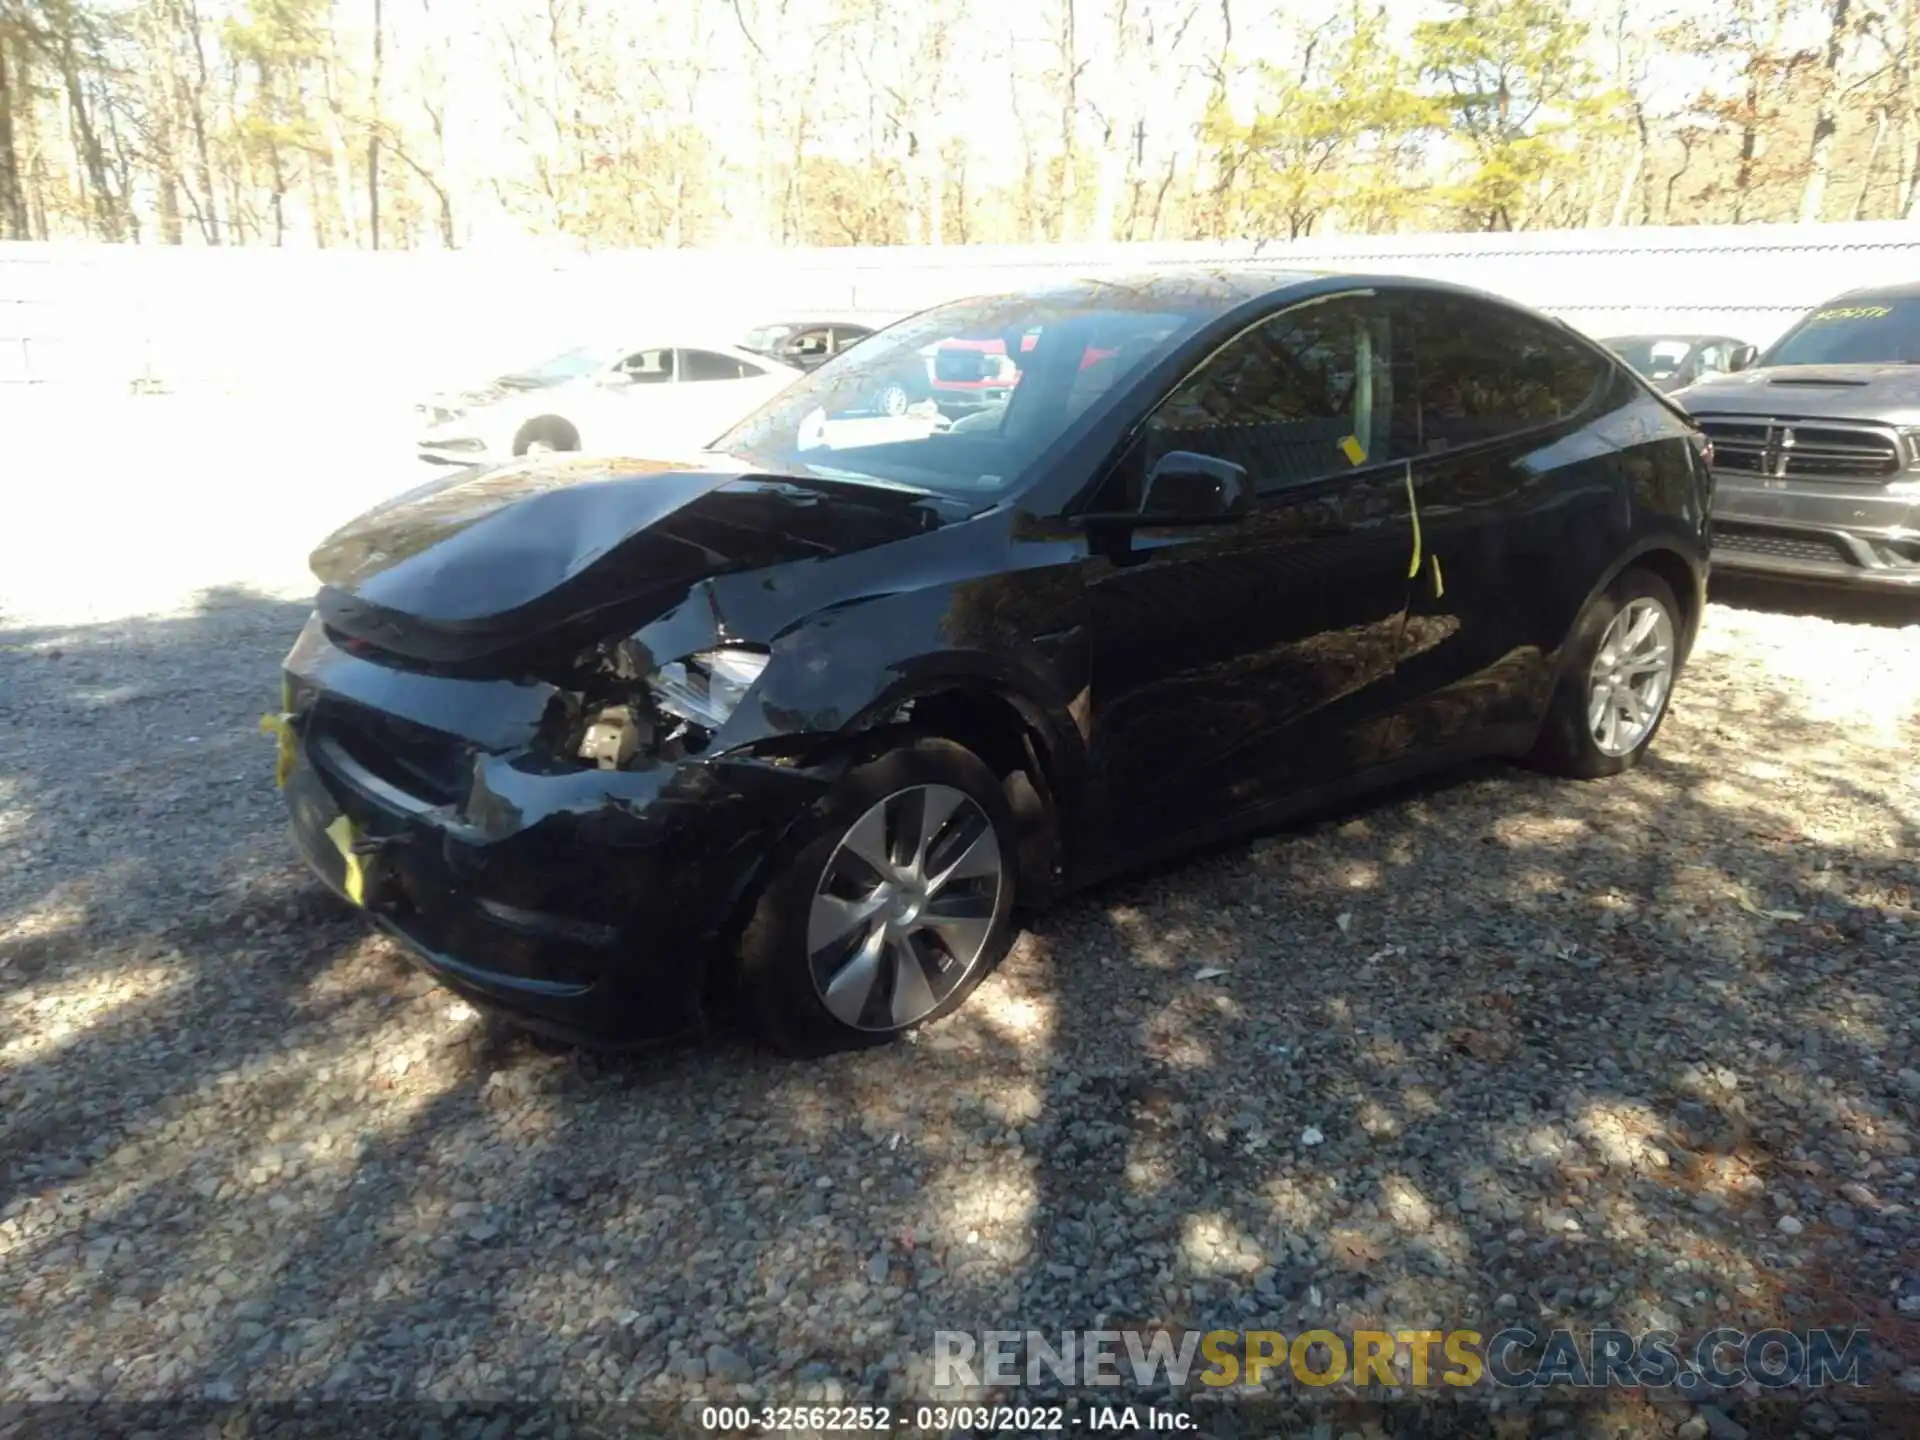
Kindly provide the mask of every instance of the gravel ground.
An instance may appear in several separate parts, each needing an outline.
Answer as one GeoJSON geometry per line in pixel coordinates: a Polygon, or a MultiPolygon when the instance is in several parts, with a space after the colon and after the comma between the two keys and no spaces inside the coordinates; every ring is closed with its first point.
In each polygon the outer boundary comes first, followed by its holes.
{"type": "MultiPolygon", "coordinates": [[[[86,620],[7,596],[0,645],[0,1427],[9,1401],[639,1401],[664,1418],[694,1399],[929,1399],[933,1331],[1107,1325],[1435,1328],[1520,1322],[1680,1329],[1866,1324],[1896,1387],[1919,1384],[1920,903],[1915,893],[1920,626],[1716,605],[1652,760],[1627,778],[1577,786],[1496,766],[1092,893],[1039,922],[964,1012],[901,1046],[801,1066],[728,1038],[619,1061],[534,1044],[488,1024],[418,975],[305,874],[290,852],[257,721],[304,608],[268,587],[225,586],[137,620],[86,620]]],[[[1773,1431],[1730,1396],[1716,1408],[1614,1406],[1600,1431],[1549,1399],[1531,1434],[1884,1434],[1887,1417],[1834,1394],[1773,1431]]],[[[98,1432],[115,1412],[16,1408],[28,1430],[62,1413],[98,1432]]],[[[1320,1405],[1318,1434],[1386,1434],[1320,1405]]]]}

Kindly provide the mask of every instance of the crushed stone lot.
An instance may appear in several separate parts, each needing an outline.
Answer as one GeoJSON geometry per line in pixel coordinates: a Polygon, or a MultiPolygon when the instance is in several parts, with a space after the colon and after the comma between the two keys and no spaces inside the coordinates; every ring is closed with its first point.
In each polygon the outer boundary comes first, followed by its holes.
{"type": "MultiPolygon", "coordinates": [[[[305,607],[271,590],[230,587],[139,620],[0,619],[0,1401],[520,1400],[686,1402],[929,1400],[934,1330],[1088,1327],[1574,1328],[1869,1327],[1893,1394],[1920,1383],[1920,918],[1915,857],[1920,828],[1920,626],[1716,605],[1650,762],[1630,776],[1580,786],[1497,765],[1096,891],[1042,919],[964,1011],[905,1045],[800,1065],[728,1036],[654,1055],[609,1059],[536,1044],[487,1024],[413,970],[302,870],[288,843],[258,720],[305,607]]],[[[1733,1435],[1739,1395],[1715,1407],[1641,1406],[1607,1434],[1733,1435]]],[[[1815,1398],[1781,1434],[1885,1433],[1857,1395],[1815,1398]]],[[[1587,1433],[1548,1397],[1531,1433],[1587,1433]]]]}

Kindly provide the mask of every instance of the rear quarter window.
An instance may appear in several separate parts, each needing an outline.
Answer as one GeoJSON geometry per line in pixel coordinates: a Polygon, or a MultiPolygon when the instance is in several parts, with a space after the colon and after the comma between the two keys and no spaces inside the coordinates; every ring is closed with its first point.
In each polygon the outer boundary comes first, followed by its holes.
{"type": "Polygon", "coordinates": [[[1417,296],[1408,298],[1415,336],[1417,404],[1421,448],[1430,453],[1534,429],[1580,414],[1594,402],[1612,368],[1604,358],[1550,324],[1497,306],[1454,296],[1417,296]]]}

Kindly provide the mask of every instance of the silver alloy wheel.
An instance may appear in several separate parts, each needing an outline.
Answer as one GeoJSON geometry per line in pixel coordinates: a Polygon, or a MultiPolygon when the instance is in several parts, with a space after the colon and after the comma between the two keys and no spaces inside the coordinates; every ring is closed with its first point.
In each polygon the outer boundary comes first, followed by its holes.
{"type": "Polygon", "coordinates": [[[815,991],[835,1018],[858,1030],[884,1032],[908,1027],[929,1015],[973,972],[986,946],[1006,882],[998,837],[982,806],[960,789],[936,784],[907,787],[876,803],[849,829],[827,862],[810,907],[807,945],[815,991]]]}
{"type": "Polygon", "coordinates": [[[1668,697],[1674,670],[1674,626],[1665,605],[1650,596],[1634,597],[1617,613],[1604,634],[1589,674],[1588,723],[1595,745],[1605,756],[1616,757],[1627,755],[1643,742],[1659,719],[1668,697]]]}
{"type": "Polygon", "coordinates": [[[894,383],[882,389],[878,397],[880,409],[885,416],[892,418],[898,418],[905,415],[910,406],[910,399],[904,387],[894,383]]]}
{"type": "Polygon", "coordinates": [[[545,440],[535,439],[529,441],[524,448],[523,454],[531,456],[554,453],[557,448],[545,440]]]}

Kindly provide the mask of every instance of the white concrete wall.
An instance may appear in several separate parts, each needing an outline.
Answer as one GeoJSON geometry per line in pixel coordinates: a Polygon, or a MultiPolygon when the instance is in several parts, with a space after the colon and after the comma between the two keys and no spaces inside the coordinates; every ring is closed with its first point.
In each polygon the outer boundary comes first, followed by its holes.
{"type": "Polygon", "coordinates": [[[1288,267],[1425,275],[1478,285],[1555,313],[1598,335],[1654,328],[1725,331],[1764,345],[1802,310],[1847,287],[1920,277],[1920,226],[1880,223],[1327,238],[1296,243],[1250,242],[1112,246],[729,252],[395,253],[0,245],[0,392],[23,400],[22,386],[126,390],[145,377],[169,388],[396,399],[528,361],[547,349],[646,324],[653,317],[730,334],[749,324],[822,309],[891,317],[941,300],[1081,271],[1229,260],[1288,267]]]}

